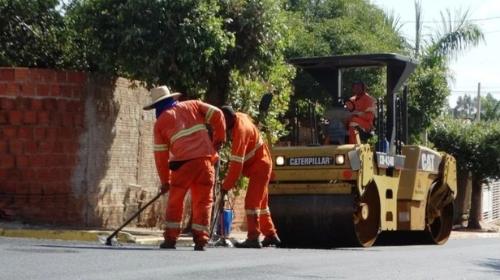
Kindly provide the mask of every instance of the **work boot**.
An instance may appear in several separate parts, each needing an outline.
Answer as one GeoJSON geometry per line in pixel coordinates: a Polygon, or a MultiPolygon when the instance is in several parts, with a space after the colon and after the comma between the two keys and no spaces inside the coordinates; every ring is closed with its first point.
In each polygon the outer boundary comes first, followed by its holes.
{"type": "Polygon", "coordinates": [[[164,242],[160,244],[160,248],[163,249],[176,249],[176,242],[174,241],[164,241],[164,242]]]}
{"type": "Polygon", "coordinates": [[[278,236],[268,237],[266,236],[263,240],[261,244],[262,244],[262,247],[268,247],[273,245],[277,247],[281,242],[281,241],[278,236]]]}
{"type": "Polygon", "coordinates": [[[241,242],[237,242],[233,245],[237,248],[262,248],[262,245],[258,239],[251,240],[247,239],[245,241],[241,242]]]}
{"type": "Polygon", "coordinates": [[[206,251],[206,246],[207,248],[206,244],[197,243],[199,244],[195,244],[194,249],[196,251],[206,251]]]}

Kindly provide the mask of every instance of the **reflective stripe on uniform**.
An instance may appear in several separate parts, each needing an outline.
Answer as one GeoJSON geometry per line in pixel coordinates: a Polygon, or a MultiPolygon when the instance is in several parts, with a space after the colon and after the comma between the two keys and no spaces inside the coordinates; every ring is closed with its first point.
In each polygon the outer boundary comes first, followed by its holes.
{"type": "Polygon", "coordinates": [[[246,155],[245,156],[244,161],[247,161],[248,160],[255,155],[256,150],[262,146],[263,145],[263,141],[262,138],[259,137],[259,141],[256,145],[255,148],[246,155]]]}
{"type": "Polygon", "coordinates": [[[269,208],[265,208],[267,209],[262,209],[260,212],[261,216],[263,214],[270,214],[270,212],[269,208]]]}
{"type": "Polygon", "coordinates": [[[376,110],[376,107],[374,106],[370,107],[369,107],[364,111],[367,112],[374,112],[375,114],[376,110]]]}
{"type": "Polygon", "coordinates": [[[190,135],[193,133],[198,132],[196,131],[206,130],[206,129],[205,125],[199,124],[200,125],[195,125],[187,129],[182,130],[173,135],[171,139],[171,143],[172,143],[182,137],[190,135]]]}
{"type": "Polygon", "coordinates": [[[201,225],[197,224],[192,223],[194,224],[192,224],[192,229],[200,231],[204,231],[208,232],[209,230],[210,229],[206,226],[201,225]]]}
{"type": "Polygon", "coordinates": [[[356,126],[360,126],[358,123],[354,122],[350,122],[349,126],[354,126],[352,127],[356,126]]]}
{"type": "Polygon", "coordinates": [[[206,124],[207,123],[209,123],[212,116],[215,110],[215,107],[211,106],[210,106],[205,117],[206,124]]]}
{"type": "Polygon", "coordinates": [[[256,209],[250,210],[252,209],[247,209],[245,211],[247,216],[248,215],[259,215],[261,211],[260,209],[256,209]]]}
{"type": "Polygon", "coordinates": [[[254,149],[249,152],[243,157],[242,157],[235,155],[231,155],[230,157],[230,161],[234,161],[243,163],[248,160],[255,155],[255,153],[259,147],[260,148],[263,144],[263,142],[262,138],[259,138],[259,140],[254,149]]]}
{"type": "Polygon", "coordinates": [[[160,144],[158,145],[154,145],[154,151],[167,151],[168,149],[168,145],[164,144],[160,144]]]}
{"type": "Polygon", "coordinates": [[[175,228],[173,229],[181,228],[181,223],[179,222],[166,222],[165,225],[166,228],[175,228]]]}

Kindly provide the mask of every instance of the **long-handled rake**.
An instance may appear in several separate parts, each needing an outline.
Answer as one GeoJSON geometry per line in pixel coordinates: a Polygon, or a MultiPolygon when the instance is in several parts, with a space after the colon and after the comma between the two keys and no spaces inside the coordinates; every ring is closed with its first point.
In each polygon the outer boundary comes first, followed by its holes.
{"type": "Polygon", "coordinates": [[[110,246],[117,245],[119,244],[115,237],[121,229],[122,229],[127,225],[134,219],[149,206],[153,203],[160,197],[164,194],[160,192],[152,199],[147,204],[142,207],[131,217],[117,229],[109,236],[106,239],[104,243],[104,240],[99,240],[106,245],[110,246]]]}

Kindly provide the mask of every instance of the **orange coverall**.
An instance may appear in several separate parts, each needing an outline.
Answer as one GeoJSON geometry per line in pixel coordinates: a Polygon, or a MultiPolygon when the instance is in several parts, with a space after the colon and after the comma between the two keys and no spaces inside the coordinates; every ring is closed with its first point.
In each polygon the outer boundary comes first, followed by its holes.
{"type": "MultiPolygon", "coordinates": [[[[365,129],[371,129],[373,125],[373,121],[375,114],[376,109],[376,105],[375,100],[366,92],[360,95],[359,97],[355,95],[349,99],[354,103],[354,109],[349,116],[346,121],[346,126],[348,126],[349,134],[349,144],[356,144],[355,126],[359,125],[361,127],[365,129]]],[[[349,110],[349,102],[347,106],[349,110]]]]}
{"type": "Polygon", "coordinates": [[[225,123],[222,110],[203,102],[193,100],[181,102],[163,112],[157,120],[154,126],[154,153],[157,170],[162,184],[170,183],[170,187],[166,212],[166,220],[164,236],[166,242],[172,242],[177,241],[181,230],[181,221],[184,208],[184,200],[187,190],[191,191],[193,210],[192,229],[193,239],[196,244],[205,245],[209,238],[208,228],[213,200],[212,189],[214,185],[215,175],[212,159],[217,153],[214,147],[213,143],[225,143],[225,123]],[[186,161],[176,172],[169,169],[169,162],[186,161]],[[214,131],[212,144],[206,129],[205,123],[210,123],[214,131]]]}
{"type": "Polygon", "coordinates": [[[231,134],[232,144],[229,168],[221,189],[228,191],[235,186],[240,175],[241,174],[250,179],[245,200],[245,209],[247,218],[248,234],[247,236],[249,240],[253,240],[258,239],[261,233],[266,237],[277,237],[276,230],[272,221],[268,205],[268,185],[272,168],[272,161],[271,154],[268,147],[261,137],[260,132],[254,124],[249,116],[243,113],[236,112],[235,121],[231,134]]]}

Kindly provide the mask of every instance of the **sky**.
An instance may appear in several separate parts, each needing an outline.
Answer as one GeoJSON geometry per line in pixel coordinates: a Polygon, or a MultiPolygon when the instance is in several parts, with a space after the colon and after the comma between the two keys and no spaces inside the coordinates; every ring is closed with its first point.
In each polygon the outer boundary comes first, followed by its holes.
{"type": "MultiPolygon", "coordinates": [[[[491,93],[496,100],[500,99],[500,0],[421,0],[424,26],[422,34],[425,38],[425,33],[432,33],[432,30],[438,27],[441,21],[440,12],[444,12],[449,9],[453,16],[458,9],[464,11],[468,9],[470,15],[469,19],[472,20],[481,27],[485,36],[485,42],[478,46],[465,52],[450,64],[450,67],[455,80],[450,86],[452,92],[449,101],[450,106],[454,107],[458,98],[467,94],[471,96],[477,96],[479,82],[481,95],[485,97],[487,93],[491,93]]],[[[415,11],[414,0],[372,0],[371,2],[386,11],[392,10],[404,25],[402,30],[405,36],[414,42],[415,34],[415,11]]]]}

